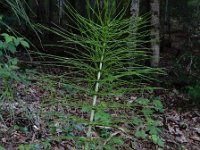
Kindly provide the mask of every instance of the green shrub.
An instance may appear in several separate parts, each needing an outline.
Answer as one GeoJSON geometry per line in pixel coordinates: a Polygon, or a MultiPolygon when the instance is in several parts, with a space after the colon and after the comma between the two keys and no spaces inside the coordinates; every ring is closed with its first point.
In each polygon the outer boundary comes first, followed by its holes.
{"type": "Polygon", "coordinates": [[[3,40],[0,40],[0,77],[3,78],[12,78],[16,80],[18,80],[18,78],[13,71],[14,71],[19,68],[17,66],[18,60],[19,59],[10,57],[9,53],[13,54],[16,53],[16,47],[21,44],[23,47],[28,48],[29,48],[29,44],[22,38],[18,37],[16,38],[5,33],[2,33],[1,35],[3,38],[3,40]]]}
{"type": "Polygon", "coordinates": [[[10,83],[13,81],[21,81],[21,79],[22,79],[20,75],[16,73],[16,71],[18,68],[17,63],[18,65],[18,59],[16,58],[11,57],[10,54],[15,54],[16,52],[16,47],[21,44],[23,47],[28,48],[29,48],[29,45],[23,38],[19,37],[16,38],[16,37],[9,35],[6,33],[5,33],[0,34],[0,35],[2,38],[2,40],[0,40],[0,79],[2,80],[1,87],[2,89],[0,91],[1,95],[0,99],[5,99],[3,98],[9,99],[13,99],[12,94],[12,89],[10,83]]]}

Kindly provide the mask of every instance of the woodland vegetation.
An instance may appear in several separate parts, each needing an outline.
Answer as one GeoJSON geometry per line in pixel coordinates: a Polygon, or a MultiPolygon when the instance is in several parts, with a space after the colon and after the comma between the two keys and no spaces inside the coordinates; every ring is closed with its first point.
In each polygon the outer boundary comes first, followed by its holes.
{"type": "Polygon", "coordinates": [[[0,150],[107,150],[200,150],[200,83],[199,79],[200,69],[200,0],[0,0],[0,150]]]}

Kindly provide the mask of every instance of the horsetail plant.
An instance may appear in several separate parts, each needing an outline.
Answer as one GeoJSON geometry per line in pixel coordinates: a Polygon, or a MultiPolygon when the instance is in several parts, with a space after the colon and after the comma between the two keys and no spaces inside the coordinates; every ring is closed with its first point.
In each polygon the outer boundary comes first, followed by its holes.
{"type": "MultiPolygon", "coordinates": [[[[68,53],[68,58],[59,56],[45,55],[48,57],[57,60],[60,65],[71,66],[73,75],[65,76],[71,85],[79,91],[87,94],[92,100],[92,105],[90,112],[89,126],[86,134],[88,139],[92,139],[92,131],[94,126],[100,122],[94,122],[99,119],[95,115],[97,108],[102,102],[106,102],[106,98],[125,94],[129,92],[148,89],[152,87],[147,86],[147,81],[152,80],[154,74],[159,74],[163,72],[159,69],[147,67],[140,64],[141,60],[147,60],[148,56],[141,45],[146,41],[141,40],[146,36],[146,31],[140,32],[143,25],[145,24],[142,19],[135,19],[134,26],[130,28],[130,24],[133,24],[130,18],[125,18],[125,10],[122,10],[120,14],[114,14],[116,8],[111,6],[113,6],[109,0],[104,0],[104,4],[100,6],[98,0],[95,4],[95,9],[91,6],[89,12],[93,13],[93,18],[87,18],[82,16],[72,8],[69,4],[65,4],[66,14],[72,23],[62,27],[55,25],[55,27],[50,29],[41,25],[39,26],[54,33],[62,39],[57,46],[66,48],[66,53],[68,53]],[[135,36],[134,41],[130,39],[135,36]],[[135,45],[137,42],[137,47],[129,45],[135,45]]],[[[108,121],[101,124],[108,126],[111,126],[117,122],[108,121]]],[[[86,144],[85,149],[90,149],[88,144],[86,144]]]]}

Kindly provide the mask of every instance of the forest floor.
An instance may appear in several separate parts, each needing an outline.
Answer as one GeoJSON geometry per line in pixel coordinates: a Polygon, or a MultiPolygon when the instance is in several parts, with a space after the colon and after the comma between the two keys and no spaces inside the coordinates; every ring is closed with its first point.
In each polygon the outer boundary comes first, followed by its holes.
{"type": "MultiPolygon", "coordinates": [[[[44,115],[52,111],[62,112],[78,116],[84,115],[80,109],[75,108],[63,100],[68,95],[73,91],[63,89],[59,84],[55,84],[50,80],[44,76],[40,76],[40,74],[36,74],[29,72],[27,75],[31,80],[29,84],[15,82],[10,85],[13,95],[8,92],[7,95],[11,101],[5,102],[6,101],[0,102],[0,109],[1,113],[0,117],[0,145],[5,147],[9,150],[13,150],[21,144],[36,143],[41,139],[46,137],[50,137],[51,135],[49,131],[47,131],[47,127],[58,135],[54,139],[50,139],[51,149],[54,150],[64,150],[66,149],[73,150],[73,142],[69,140],[63,139],[59,140],[59,136],[62,132],[59,128],[54,128],[65,122],[67,125],[70,121],[63,122],[63,118],[58,115],[60,114],[49,114],[49,119],[44,115]],[[53,124],[55,127],[50,128],[53,124]]],[[[156,114],[156,118],[160,121],[159,127],[161,131],[160,136],[165,140],[165,147],[163,150],[200,150],[200,107],[192,103],[187,93],[172,84],[169,85],[163,82],[159,86],[164,88],[152,92],[146,93],[146,97],[160,97],[161,100],[164,106],[164,112],[161,114],[156,114]]],[[[160,150],[163,148],[160,148],[148,140],[135,139],[134,145],[135,143],[138,150],[160,150]]],[[[53,74],[62,74],[63,70],[62,68],[52,68],[47,67],[39,69],[44,73],[53,74]]],[[[173,53],[168,54],[164,53],[165,59],[161,59],[161,66],[170,69],[168,66],[172,66],[169,60],[173,54],[173,53]]],[[[71,132],[70,133],[74,131],[73,135],[78,135],[85,134],[85,132],[81,130],[79,125],[79,131],[72,129],[65,129],[71,132]]],[[[137,97],[134,93],[130,94],[125,98],[121,97],[121,98],[116,97],[116,100],[120,100],[137,97]]],[[[87,99],[87,95],[76,95],[80,98],[87,99]]],[[[125,135],[112,130],[113,134],[118,134],[125,136],[125,135]]],[[[171,77],[167,76],[164,78],[165,82],[171,77]]],[[[117,148],[120,149],[134,149],[129,147],[130,148],[117,148]]],[[[35,150],[40,149],[36,144],[35,150]]],[[[127,140],[128,145],[132,144],[127,140]]]]}

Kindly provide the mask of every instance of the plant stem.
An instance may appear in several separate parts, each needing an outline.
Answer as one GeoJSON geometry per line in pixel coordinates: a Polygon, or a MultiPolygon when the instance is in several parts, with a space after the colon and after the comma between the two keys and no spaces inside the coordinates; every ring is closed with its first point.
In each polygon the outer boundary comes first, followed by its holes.
{"type": "MultiPolygon", "coordinates": [[[[101,78],[101,73],[103,65],[102,61],[103,63],[103,56],[102,54],[101,59],[99,66],[99,71],[97,75],[97,81],[95,85],[95,93],[97,93],[98,93],[99,89],[99,85],[100,85],[99,81],[101,78]]],[[[91,110],[90,118],[90,122],[91,124],[94,120],[95,111],[94,108],[91,110]]],[[[88,139],[89,138],[91,137],[92,127],[92,125],[89,125],[87,135],[88,139]]],[[[97,100],[97,94],[95,94],[93,97],[93,105],[92,103],[93,107],[96,106],[97,100]]],[[[89,146],[87,142],[85,148],[87,150],[89,149],[88,145],[89,146]]]]}
{"type": "MultiPolygon", "coordinates": [[[[88,138],[91,138],[92,126],[93,126],[92,123],[94,120],[95,115],[95,111],[94,107],[96,106],[97,102],[97,94],[99,91],[100,81],[102,77],[101,77],[102,75],[103,63],[105,51],[107,40],[106,36],[105,35],[104,33],[104,38],[102,39],[103,43],[102,51],[100,55],[101,57],[100,56],[100,60],[97,76],[97,80],[95,84],[95,88],[94,90],[95,94],[93,96],[93,103],[92,105],[93,107],[91,111],[90,118],[90,124],[88,128],[87,135],[88,138]]],[[[88,150],[89,150],[89,144],[90,143],[86,142],[85,149],[88,150]]]]}
{"type": "MultiPolygon", "coordinates": [[[[95,93],[97,93],[99,90],[99,81],[101,77],[101,73],[102,67],[103,66],[102,61],[99,66],[99,71],[97,75],[97,81],[95,87],[95,93]]],[[[95,110],[93,109],[92,108],[90,118],[90,122],[93,122],[94,118],[95,110]]],[[[97,102],[97,95],[95,94],[93,97],[93,106],[95,106],[97,102]]],[[[90,125],[87,133],[87,137],[91,137],[91,130],[92,126],[90,125]]]]}

